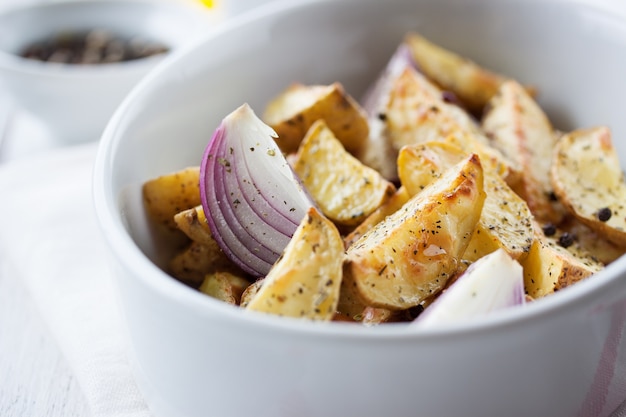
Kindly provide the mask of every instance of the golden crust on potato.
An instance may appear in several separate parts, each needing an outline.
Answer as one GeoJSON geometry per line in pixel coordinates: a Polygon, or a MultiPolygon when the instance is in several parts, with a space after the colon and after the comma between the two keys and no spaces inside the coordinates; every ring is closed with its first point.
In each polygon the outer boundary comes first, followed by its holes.
{"type": "Polygon", "coordinates": [[[278,135],[276,141],[281,150],[285,153],[295,152],[312,124],[322,118],[347,150],[352,153],[357,152],[368,136],[369,130],[366,114],[357,102],[346,92],[340,83],[334,83],[330,85],[313,85],[293,84],[271,101],[267,106],[264,113],[263,120],[275,130],[278,135]]]}
{"type": "Polygon", "coordinates": [[[206,275],[202,283],[199,288],[199,291],[214,298],[232,305],[239,305],[243,292],[250,284],[250,282],[244,278],[227,272],[216,272],[211,274],[206,275]]]}
{"type": "Polygon", "coordinates": [[[325,216],[340,225],[347,226],[356,226],[392,196],[395,191],[395,186],[384,178],[375,170],[366,166],[345,150],[323,120],[319,120],[312,125],[300,146],[293,167],[306,188],[325,216]]]}
{"type": "Polygon", "coordinates": [[[286,316],[316,320],[331,320],[335,314],[339,297],[339,291],[342,279],[342,265],[344,258],[343,242],[334,224],[315,209],[311,208],[299,226],[283,254],[264,279],[260,288],[247,304],[245,309],[286,316]]]}
{"type": "Polygon", "coordinates": [[[344,279],[355,288],[367,305],[397,310],[413,307],[440,290],[457,269],[460,256],[464,252],[479,219],[485,197],[483,189],[483,171],[477,156],[473,155],[451,168],[444,176],[411,199],[399,210],[367,232],[347,250],[347,259],[344,269],[344,279]]]}
{"type": "MultiPolygon", "coordinates": [[[[525,201],[520,198],[507,184],[501,177],[492,171],[485,170],[484,179],[484,188],[486,196],[479,222],[468,247],[463,256],[464,260],[472,262],[500,248],[504,249],[512,258],[517,259],[523,258],[527,254],[533,239],[532,215],[525,201]]],[[[446,170],[466,157],[467,153],[450,143],[433,141],[411,146],[405,146],[400,152],[398,160],[399,174],[402,183],[410,195],[419,193],[429,184],[441,177],[446,170]]]]}
{"type": "Polygon", "coordinates": [[[145,182],[142,189],[144,206],[149,217],[158,224],[164,225],[170,229],[175,229],[176,225],[174,219],[174,215],[182,211],[196,206],[200,204],[199,178],[199,167],[190,167],[185,169],[169,174],[158,177],[145,182]]]}
{"type": "Polygon", "coordinates": [[[577,218],[601,236],[621,247],[626,247],[626,184],[617,154],[612,142],[610,129],[604,127],[577,130],[562,136],[556,144],[551,171],[551,177],[555,192],[562,204],[577,218]]]}
{"type": "Polygon", "coordinates": [[[488,110],[482,119],[482,128],[491,140],[491,144],[498,149],[514,164],[515,168],[524,174],[516,190],[524,199],[537,220],[558,224],[563,218],[565,213],[563,208],[552,198],[553,188],[550,179],[550,170],[553,152],[557,137],[551,124],[543,111],[521,85],[515,81],[510,80],[503,83],[497,93],[489,103],[488,110]]]}

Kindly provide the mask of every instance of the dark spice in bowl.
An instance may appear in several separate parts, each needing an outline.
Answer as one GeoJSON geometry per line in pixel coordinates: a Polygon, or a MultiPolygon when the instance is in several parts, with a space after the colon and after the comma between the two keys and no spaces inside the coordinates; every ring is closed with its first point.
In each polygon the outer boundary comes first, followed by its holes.
{"type": "Polygon", "coordinates": [[[95,29],[87,32],[63,32],[30,44],[19,53],[21,57],[40,61],[82,65],[112,63],[135,60],[167,52],[169,48],[161,43],[138,37],[123,37],[102,29],[95,29]]]}

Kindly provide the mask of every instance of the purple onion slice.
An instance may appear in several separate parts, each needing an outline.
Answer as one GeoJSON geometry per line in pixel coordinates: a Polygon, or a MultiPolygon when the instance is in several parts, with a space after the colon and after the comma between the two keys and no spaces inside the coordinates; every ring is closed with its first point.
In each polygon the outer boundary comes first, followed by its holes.
{"type": "Polygon", "coordinates": [[[259,119],[248,105],[244,104],[223,119],[207,146],[201,162],[200,177],[200,191],[202,204],[211,230],[217,242],[226,255],[246,272],[256,277],[265,276],[287,245],[312,202],[275,142],[276,133],[259,119]]]}

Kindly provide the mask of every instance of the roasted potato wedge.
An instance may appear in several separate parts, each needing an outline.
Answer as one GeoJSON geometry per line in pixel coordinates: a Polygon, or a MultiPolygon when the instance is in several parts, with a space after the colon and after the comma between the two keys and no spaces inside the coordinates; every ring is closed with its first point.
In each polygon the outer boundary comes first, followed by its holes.
{"type": "Polygon", "coordinates": [[[487,111],[482,121],[482,128],[491,140],[491,144],[502,152],[514,164],[514,168],[524,173],[519,186],[515,191],[525,200],[537,220],[557,224],[564,218],[565,212],[562,206],[553,198],[553,189],[550,179],[550,170],[555,143],[559,139],[550,122],[541,108],[520,84],[512,80],[503,83],[500,87],[497,94],[490,100],[487,111]]]}
{"type": "Polygon", "coordinates": [[[285,153],[295,152],[312,124],[322,118],[347,150],[352,153],[357,152],[368,136],[369,128],[366,114],[357,102],[346,92],[340,83],[334,83],[330,85],[311,85],[293,84],[270,102],[267,106],[263,117],[264,121],[274,129],[278,135],[276,141],[281,150],[285,153]]]}
{"type": "Polygon", "coordinates": [[[447,281],[456,271],[460,257],[465,250],[478,222],[485,197],[483,189],[483,170],[477,155],[473,154],[448,170],[446,174],[411,199],[399,210],[379,223],[348,248],[343,278],[356,289],[367,305],[395,310],[403,310],[415,306],[444,287],[447,281]]]}
{"type": "Polygon", "coordinates": [[[413,58],[421,71],[443,89],[453,92],[473,114],[479,114],[490,99],[496,92],[498,88],[506,78],[482,67],[470,60],[431,42],[413,31],[405,36],[405,42],[410,48],[413,58]]]}
{"type": "Polygon", "coordinates": [[[185,169],[166,175],[145,182],[142,189],[144,206],[149,217],[158,224],[164,225],[170,229],[176,229],[176,225],[173,216],[182,211],[196,206],[200,204],[199,177],[199,167],[190,167],[185,169]]]}
{"type": "Polygon", "coordinates": [[[344,247],[340,234],[332,222],[326,218],[316,208],[310,208],[283,254],[264,279],[263,283],[258,291],[247,304],[246,309],[286,316],[316,320],[331,320],[336,312],[342,278],[342,266],[344,259],[344,247]]]}
{"type": "Polygon", "coordinates": [[[527,294],[535,299],[546,296],[588,277],[602,269],[603,265],[577,245],[570,246],[566,249],[553,237],[546,237],[541,231],[540,227],[536,226],[536,237],[532,245],[528,256],[520,262],[524,271],[524,283],[527,294]]]}
{"type": "MultiPolygon", "coordinates": [[[[501,177],[492,171],[485,171],[484,178],[484,189],[486,196],[479,222],[467,249],[463,256],[464,260],[472,262],[500,248],[504,250],[513,258],[517,260],[527,255],[533,240],[532,215],[527,205],[507,184],[501,177]]],[[[399,176],[409,195],[414,195],[419,193],[432,182],[437,180],[453,165],[464,159],[467,155],[464,151],[450,143],[433,141],[404,147],[399,153],[398,162],[399,176]]]]}
{"type": "Polygon", "coordinates": [[[501,152],[489,146],[487,138],[472,119],[458,107],[447,103],[441,99],[440,94],[433,92],[434,87],[420,74],[410,68],[406,68],[395,81],[390,94],[389,104],[386,115],[388,137],[393,146],[399,151],[403,146],[432,141],[447,141],[469,153],[477,153],[485,170],[497,172],[512,186],[518,183],[521,175],[501,152]]]}
{"type": "Polygon", "coordinates": [[[593,257],[605,265],[607,265],[616,260],[626,253],[626,247],[621,247],[605,239],[588,226],[582,223],[572,216],[571,216],[559,225],[559,229],[573,237],[578,244],[582,248],[593,257]]]}
{"type": "Polygon", "coordinates": [[[293,167],[314,200],[318,205],[324,215],[336,223],[343,226],[356,226],[392,196],[395,191],[395,186],[380,175],[377,171],[364,165],[357,159],[346,151],[323,120],[318,120],[310,128],[300,146],[293,167]]]}
{"type": "Polygon", "coordinates": [[[202,283],[199,288],[199,291],[214,298],[233,305],[239,305],[243,291],[251,284],[248,280],[240,276],[235,275],[228,272],[214,272],[216,273],[206,275],[202,283]]]}
{"type": "Polygon", "coordinates": [[[362,236],[362,235],[384,219],[398,210],[411,198],[405,187],[400,187],[387,201],[371,214],[353,230],[344,238],[344,245],[347,248],[362,236]]]}
{"type": "Polygon", "coordinates": [[[217,247],[217,244],[213,237],[208,224],[205,214],[201,205],[179,212],[174,216],[174,222],[179,229],[193,241],[212,247],[217,247]]]}
{"type": "Polygon", "coordinates": [[[240,307],[245,308],[256,295],[263,284],[264,280],[265,279],[261,278],[255,281],[248,286],[243,292],[240,301],[240,307]]]}
{"type": "Polygon", "coordinates": [[[551,177],[555,193],[569,212],[601,236],[621,247],[626,247],[626,184],[617,154],[612,142],[610,129],[604,127],[577,130],[561,137],[556,145],[551,170],[551,177]]]}

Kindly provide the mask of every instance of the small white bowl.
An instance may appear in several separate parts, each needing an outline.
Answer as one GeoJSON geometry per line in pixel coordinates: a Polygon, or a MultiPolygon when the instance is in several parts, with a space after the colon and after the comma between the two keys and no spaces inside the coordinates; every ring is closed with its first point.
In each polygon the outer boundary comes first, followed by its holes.
{"type": "Polygon", "coordinates": [[[105,29],[118,36],[130,37],[137,36],[164,44],[173,51],[208,31],[212,25],[212,17],[207,9],[189,2],[174,1],[127,0],[81,0],[36,4],[3,10],[0,14],[0,87],[8,91],[20,110],[27,112],[41,121],[50,129],[53,139],[60,144],[68,144],[98,140],[108,120],[124,97],[138,81],[163,59],[162,54],[133,61],[85,66],[49,63],[23,58],[19,55],[22,50],[32,43],[63,32],[86,32],[93,29],[105,29]]]}
{"type": "Polygon", "coordinates": [[[94,183],[95,205],[103,233],[109,245],[126,320],[138,379],[155,416],[284,417],[365,417],[608,416],[626,397],[623,387],[626,361],[626,257],[620,258],[595,276],[544,299],[467,324],[420,330],[391,324],[370,328],[344,323],[321,324],[246,312],[215,300],[177,282],[160,269],[159,248],[151,234],[142,205],[141,186],[147,179],[199,163],[204,149],[221,119],[245,101],[259,113],[272,97],[292,82],[315,83],[343,82],[348,92],[358,98],[381,70],[406,31],[412,29],[491,68],[539,88],[541,103],[561,130],[603,124],[612,128],[622,164],[626,164],[626,119],[623,114],[623,101],[626,96],[626,14],[592,1],[534,0],[308,0],[277,3],[227,23],[192,47],[172,56],[140,83],[114,115],[103,136],[95,166],[94,183]]]}

